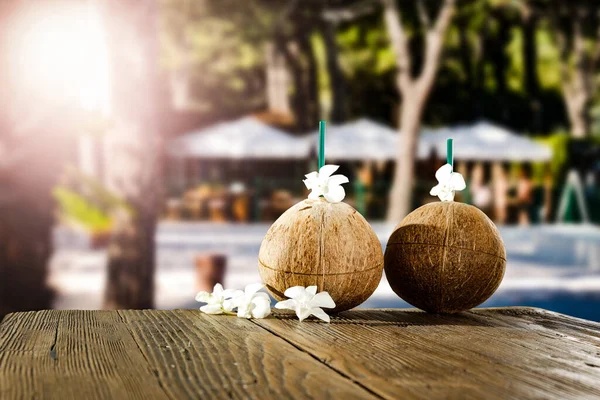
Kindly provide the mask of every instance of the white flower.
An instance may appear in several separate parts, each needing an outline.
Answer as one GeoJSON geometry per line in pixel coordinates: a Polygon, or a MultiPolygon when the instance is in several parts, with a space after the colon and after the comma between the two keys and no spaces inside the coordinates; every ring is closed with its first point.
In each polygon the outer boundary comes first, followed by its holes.
{"type": "Polygon", "coordinates": [[[429,191],[432,196],[438,196],[441,201],[453,201],[454,197],[454,192],[463,190],[466,186],[463,176],[459,173],[453,172],[451,164],[445,164],[436,171],[435,176],[439,183],[429,191]]]}
{"type": "Polygon", "coordinates": [[[256,283],[246,286],[244,291],[239,290],[235,292],[232,299],[226,303],[230,303],[233,308],[237,307],[237,316],[245,318],[264,318],[270,314],[271,310],[271,303],[268,293],[258,291],[265,286],[261,283],[256,283]]]}
{"type": "Polygon", "coordinates": [[[209,314],[221,314],[225,312],[232,312],[231,304],[226,300],[233,296],[235,292],[232,290],[224,290],[222,284],[218,283],[213,287],[213,293],[209,293],[204,291],[197,294],[195,299],[199,302],[208,303],[200,308],[200,311],[209,314]]]}
{"type": "Polygon", "coordinates": [[[301,321],[312,315],[326,322],[330,322],[330,317],[320,308],[335,308],[335,303],[331,297],[327,292],[323,292],[317,293],[317,286],[310,286],[306,288],[299,286],[288,288],[284,293],[284,295],[291,299],[282,301],[275,304],[275,308],[282,309],[287,309],[294,310],[301,321]]]}
{"type": "Polygon", "coordinates": [[[325,165],[317,172],[312,172],[305,175],[307,179],[303,180],[304,183],[311,192],[308,198],[310,199],[317,200],[322,194],[328,202],[335,203],[341,202],[345,196],[344,188],[339,185],[350,182],[346,176],[340,174],[331,176],[340,167],[336,165],[325,165]]]}

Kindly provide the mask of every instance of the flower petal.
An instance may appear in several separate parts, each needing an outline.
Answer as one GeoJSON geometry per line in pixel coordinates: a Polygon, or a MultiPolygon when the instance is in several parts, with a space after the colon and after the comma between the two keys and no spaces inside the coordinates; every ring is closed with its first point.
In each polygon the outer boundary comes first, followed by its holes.
{"type": "Polygon", "coordinates": [[[319,174],[316,172],[314,171],[307,174],[305,176],[307,179],[308,180],[312,181],[318,178],[319,174]]]}
{"type": "Polygon", "coordinates": [[[440,193],[442,186],[443,185],[439,184],[435,186],[430,190],[430,195],[435,196],[436,196],[440,193]]]}
{"type": "Polygon", "coordinates": [[[213,290],[213,295],[219,296],[223,291],[223,288],[222,284],[218,283],[214,285],[213,290]]]}
{"type": "Polygon", "coordinates": [[[233,299],[226,299],[228,300],[224,300],[222,307],[225,312],[232,312],[235,307],[236,309],[236,305],[233,299]]]}
{"type": "Polygon", "coordinates": [[[447,192],[443,192],[439,194],[439,197],[441,201],[453,201],[454,199],[454,191],[451,190],[447,192]]]}
{"type": "Polygon", "coordinates": [[[249,309],[249,307],[245,306],[247,307],[239,307],[237,312],[237,316],[240,318],[245,318],[250,319],[252,315],[249,309]]]}
{"type": "Polygon", "coordinates": [[[464,179],[462,175],[459,173],[452,173],[452,174],[448,183],[452,189],[456,191],[460,191],[466,188],[466,184],[464,179]]]}
{"type": "Polygon", "coordinates": [[[345,191],[343,187],[341,186],[332,186],[334,187],[330,187],[328,192],[324,194],[324,196],[327,201],[331,203],[336,203],[340,202],[344,199],[345,195],[345,191]]]}
{"type": "Polygon", "coordinates": [[[311,310],[313,309],[308,308],[304,308],[298,307],[296,310],[296,314],[298,317],[300,321],[302,321],[311,315],[311,310]]]}
{"type": "Polygon", "coordinates": [[[338,175],[334,175],[329,178],[328,180],[328,184],[330,187],[334,185],[339,185],[350,182],[349,181],[349,180],[346,176],[339,174],[338,175]]]}
{"type": "Polygon", "coordinates": [[[227,299],[231,298],[235,295],[237,291],[232,289],[227,289],[223,291],[221,295],[223,299],[227,299]]]}
{"type": "Polygon", "coordinates": [[[313,296],[317,293],[317,287],[316,285],[313,285],[306,287],[305,292],[312,297],[313,296]]]}
{"type": "Polygon", "coordinates": [[[271,300],[268,294],[264,292],[257,292],[252,298],[254,299],[259,298],[263,299],[269,302],[269,304],[271,300]]]}
{"type": "Polygon", "coordinates": [[[255,284],[250,284],[246,286],[244,292],[246,296],[250,297],[263,288],[265,286],[261,283],[253,283],[255,284]]]}
{"type": "Polygon", "coordinates": [[[330,296],[328,292],[321,292],[316,294],[310,302],[310,305],[314,307],[335,308],[335,303],[331,296],[330,296]]]}
{"type": "Polygon", "coordinates": [[[211,293],[209,293],[205,291],[201,291],[196,295],[195,299],[197,302],[201,302],[208,303],[208,302],[212,296],[211,293]]]}
{"type": "Polygon", "coordinates": [[[340,167],[337,165],[324,165],[324,166],[320,168],[318,174],[320,179],[321,178],[328,178],[340,167]]]}
{"type": "Polygon", "coordinates": [[[289,300],[280,301],[275,304],[275,308],[280,309],[284,309],[295,310],[297,305],[297,304],[296,300],[292,299],[287,299],[289,300]]]}
{"type": "Polygon", "coordinates": [[[321,320],[322,320],[329,323],[330,322],[330,318],[328,314],[320,308],[316,307],[310,309],[310,313],[321,320]]]}
{"type": "Polygon", "coordinates": [[[293,286],[295,287],[291,287],[286,290],[285,290],[284,294],[286,297],[294,299],[294,298],[305,295],[306,289],[302,286],[293,286]]]}
{"type": "Polygon", "coordinates": [[[264,318],[271,313],[270,301],[260,297],[252,300],[254,306],[251,312],[254,318],[264,318]]]}
{"type": "Polygon", "coordinates": [[[435,176],[438,181],[438,182],[443,183],[447,182],[450,178],[451,173],[453,168],[450,164],[445,164],[436,171],[435,176]]]}
{"type": "Polygon", "coordinates": [[[201,307],[200,306],[200,311],[201,311],[207,314],[221,314],[223,313],[223,309],[220,304],[208,304],[201,307]]]}
{"type": "Polygon", "coordinates": [[[320,190],[319,190],[315,188],[309,195],[308,198],[314,200],[318,200],[321,194],[320,190]]]}
{"type": "Polygon", "coordinates": [[[244,291],[240,290],[236,290],[233,295],[232,294],[231,300],[234,305],[234,307],[237,307],[245,302],[245,296],[244,291]]]}

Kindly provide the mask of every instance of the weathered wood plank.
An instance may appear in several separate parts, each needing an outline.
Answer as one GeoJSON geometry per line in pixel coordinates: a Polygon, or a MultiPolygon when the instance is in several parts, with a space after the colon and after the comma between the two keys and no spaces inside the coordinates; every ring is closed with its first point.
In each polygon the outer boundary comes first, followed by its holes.
{"type": "Polygon", "coordinates": [[[60,399],[131,398],[183,399],[188,398],[439,398],[581,398],[600,397],[600,324],[531,308],[483,309],[451,316],[432,315],[412,310],[357,310],[338,314],[330,325],[309,320],[300,323],[291,315],[277,314],[277,318],[250,321],[230,316],[208,316],[195,311],[47,311],[11,314],[0,325],[0,398],[55,398],[60,399]]]}
{"type": "Polygon", "coordinates": [[[101,398],[168,399],[152,371],[117,313],[108,311],[42,311],[8,315],[0,326],[0,399],[21,398],[92,399],[101,398]]]}
{"type": "Polygon", "coordinates": [[[310,398],[378,398],[366,390],[290,344],[249,321],[232,316],[206,316],[195,310],[181,311],[47,311],[11,314],[0,325],[0,399],[25,398],[85,399],[121,398],[144,399],[253,398],[257,397],[310,398]]]}
{"type": "Polygon", "coordinates": [[[530,308],[482,309],[456,315],[432,315],[413,310],[356,310],[339,314],[330,325],[311,321],[298,322],[293,315],[277,313],[278,319],[255,320],[254,322],[312,354],[338,371],[383,397],[392,398],[555,398],[563,399],[600,396],[600,324],[568,317],[558,314],[530,308]]]}
{"type": "Polygon", "coordinates": [[[246,398],[377,398],[363,388],[335,372],[309,355],[249,321],[232,316],[208,316],[195,310],[177,310],[173,311],[119,311],[119,314],[137,342],[149,365],[155,370],[163,388],[173,399],[246,398]]]}

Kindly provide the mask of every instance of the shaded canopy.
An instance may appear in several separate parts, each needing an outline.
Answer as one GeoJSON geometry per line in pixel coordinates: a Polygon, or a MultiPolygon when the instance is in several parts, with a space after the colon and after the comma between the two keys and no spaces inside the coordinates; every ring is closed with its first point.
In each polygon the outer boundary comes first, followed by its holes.
{"type": "Polygon", "coordinates": [[[246,117],[233,121],[221,123],[186,134],[174,140],[169,147],[170,155],[177,158],[214,158],[247,159],[251,158],[260,159],[300,159],[307,158],[309,153],[309,144],[305,139],[293,137],[287,133],[270,126],[253,117],[246,117]]]}
{"type": "Polygon", "coordinates": [[[446,151],[446,138],[454,138],[454,158],[461,160],[492,161],[548,161],[552,156],[551,149],[528,138],[517,134],[504,128],[485,121],[481,121],[471,125],[461,125],[450,128],[444,128],[434,131],[423,132],[420,137],[418,153],[419,158],[427,158],[433,150],[441,158],[445,157],[446,151]]]}
{"type": "MultiPolygon", "coordinates": [[[[398,136],[397,131],[387,126],[365,118],[362,118],[355,121],[339,125],[328,125],[325,138],[325,155],[326,159],[337,160],[392,160],[396,158],[397,145],[396,144],[398,136]]],[[[315,153],[318,153],[319,140],[319,132],[313,132],[308,136],[315,153]]]]}
{"type": "MultiPolygon", "coordinates": [[[[237,120],[217,124],[182,136],[174,140],[169,147],[169,153],[174,157],[185,158],[274,159],[305,159],[312,153],[317,154],[319,145],[318,132],[313,132],[300,139],[268,125],[253,117],[245,117],[237,120]]],[[[494,161],[548,161],[552,155],[551,149],[530,139],[499,126],[483,121],[468,125],[461,125],[433,130],[422,130],[418,146],[418,158],[427,159],[433,150],[441,159],[446,155],[446,138],[454,138],[454,157],[459,160],[494,161]]],[[[395,160],[397,155],[399,135],[393,128],[365,118],[338,125],[328,125],[326,134],[325,155],[327,160],[395,160]]]]}

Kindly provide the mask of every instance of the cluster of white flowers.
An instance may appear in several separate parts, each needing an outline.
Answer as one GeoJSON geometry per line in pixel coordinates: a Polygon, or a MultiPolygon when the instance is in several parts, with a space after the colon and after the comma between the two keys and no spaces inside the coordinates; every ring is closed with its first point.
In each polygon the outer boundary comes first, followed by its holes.
{"type": "Polygon", "coordinates": [[[312,172],[305,175],[306,179],[303,181],[305,185],[311,192],[308,197],[309,199],[318,200],[320,196],[323,196],[328,202],[335,203],[341,202],[345,196],[345,191],[341,184],[348,183],[349,181],[347,177],[341,174],[331,175],[340,167],[336,165],[325,165],[318,170],[318,172],[312,172]]]}
{"type": "Polygon", "coordinates": [[[196,301],[206,303],[206,305],[200,307],[200,311],[209,314],[224,314],[228,313],[232,314],[236,308],[238,317],[251,318],[263,318],[269,315],[271,311],[270,304],[270,299],[267,293],[259,292],[263,287],[262,283],[247,285],[244,291],[240,290],[232,290],[230,289],[224,290],[222,284],[218,283],[214,286],[212,293],[204,292],[199,292],[196,297],[196,301]]]}
{"type": "Polygon", "coordinates": [[[461,174],[453,171],[453,167],[449,164],[445,164],[436,171],[435,176],[438,182],[436,186],[431,189],[430,194],[433,196],[438,196],[441,201],[453,201],[454,197],[455,191],[460,191],[466,188],[465,180],[461,174]]]}
{"type": "MultiPolygon", "coordinates": [[[[215,284],[212,293],[204,292],[199,292],[196,297],[196,301],[206,303],[199,310],[207,314],[235,314],[239,317],[246,318],[266,318],[271,312],[270,299],[267,293],[259,291],[265,286],[261,283],[247,285],[245,290],[224,290],[221,284],[215,284]]],[[[321,308],[334,308],[336,304],[327,292],[317,293],[317,286],[310,286],[306,288],[301,286],[295,286],[286,290],[284,295],[290,299],[276,303],[275,308],[293,310],[301,321],[312,315],[326,322],[331,322],[329,317],[321,308]]]]}

